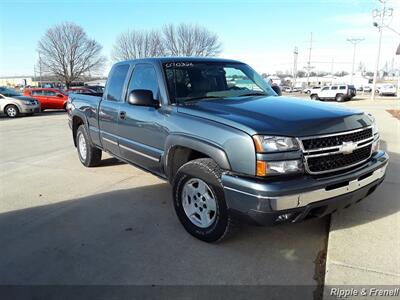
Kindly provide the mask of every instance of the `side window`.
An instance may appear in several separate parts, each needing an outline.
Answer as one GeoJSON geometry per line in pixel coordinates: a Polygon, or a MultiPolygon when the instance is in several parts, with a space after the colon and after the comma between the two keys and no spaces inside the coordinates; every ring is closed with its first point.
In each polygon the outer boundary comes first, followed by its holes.
{"type": "Polygon", "coordinates": [[[34,96],[42,96],[43,95],[43,91],[41,90],[34,90],[30,93],[34,96]]]}
{"type": "Polygon", "coordinates": [[[337,90],[339,88],[337,86],[333,86],[332,85],[331,90],[337,90]]]}
{"type": "Polygon", "coordinates": [[[137,64],[135,68],[129,84],[128,93],[136,89],[140,89],[151,90],[153,93],[153,97],[156,98],[158,97],[158,82],[155,70],[152,65],[144,64],[137,64]]]}
{"type": "Polygon", "coordinates": [[[107,100],[114,101],[120,101],[122,96],[122,92],[125,80],[129,69],[129,65],[127,64],[122,64],[124,65],[119,65],[114,68],[107,83],[107,94],[105,99],[107,100]]]}
{"type": "Polygon", "coordinates": [[[346,89],[346,86],[340,86],[339,89],[342,90],[346,89]]]}
{"type": "Polygon", "coordinates": [[[44,91],[44,94],[47,96],[54,96],[57,94],[53,91],[47,90],[48,91],[44,91]]]}
{"type": "Polygon", "coordinates": [[[329,87],[326,87],[322,88],[322,91],[326,91],[330,88],[329,87]]]}

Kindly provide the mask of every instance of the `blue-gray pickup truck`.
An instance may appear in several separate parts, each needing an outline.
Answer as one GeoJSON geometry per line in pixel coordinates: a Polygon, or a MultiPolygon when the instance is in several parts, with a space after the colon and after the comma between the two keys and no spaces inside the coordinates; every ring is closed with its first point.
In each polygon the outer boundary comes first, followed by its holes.
{"type": "Polygon", "coordinates": [[[68,104],[69,124],[80,161],[87,167],[98,166],[103,150],[120,160],[143,169],[171,182],[174,206],[179,220],[188,232],[203,241],[214,242],[226,237],[236,222],[243,221],[265,225],[289,222],[294,223],[310,218],[324,216],[358,202],[373,192],[384,179],[389,156],[379,149],[379,134],[373,117],[362,112],[318,101],[282,97],[259,75],[249,66],[241,62],[231,60],[202,58],[152,58],[118,62],[111,69],[103,96],[71,95],[68,104]]]}

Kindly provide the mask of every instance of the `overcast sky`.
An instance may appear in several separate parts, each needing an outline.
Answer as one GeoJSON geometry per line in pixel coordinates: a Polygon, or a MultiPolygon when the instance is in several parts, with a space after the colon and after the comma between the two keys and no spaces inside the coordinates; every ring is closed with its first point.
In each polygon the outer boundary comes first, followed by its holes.
{"type": "MultiPolygon", "coordinates": [[[[38,41],[49,26],[65,21],[72,21],[82,26],[89,36],[97,40],[103,47],[103,54],[110,59],[113,44],[118,34],[129,29],[156,29],[167,23],[176,23],[185,22],[203,25],[218,34],[223,45],[222,57],[244,61],[254,67],[258,72],[272,73],[277,70],[290,71],[293,66],[293,50],[296,45],[299,50],[298,67],[299,71],[305,66],[308,59],[310,33],[313,32],[312,64],[318,70],[330,71],[333,63],[334,72],[342,70],[350,71],[353,47],[345,38],[356,37],[366,38],[359,45],[356,58],[357,64],[362,61],[369,70],[373,70],[376,58],[378,35],[377,29],[372,26],[372,9],[381,7],[379,0],[276,0],[272,1],[250,0],[213,0],[133,1],[74,0],[68,1],[44,0],[40,1],[2,0],[0,4],[0,76],[32,75],[37,56],[36,48],[38,41]]],[[[394,53],[400,41],[400,36],[388,30],[384,30],[381,54],[381,66],[387,61],[390,63],[394,57],[394,53]]],[[[394,14],[388,25],[400,33],[400,0],[387,0],[387,6],[394,8],[394,14]]],[[[395,65],[400,66],[400,57],[396,56],[395,65]]],[[[110,60],[103,72],[108,73],[110,60]]]]}

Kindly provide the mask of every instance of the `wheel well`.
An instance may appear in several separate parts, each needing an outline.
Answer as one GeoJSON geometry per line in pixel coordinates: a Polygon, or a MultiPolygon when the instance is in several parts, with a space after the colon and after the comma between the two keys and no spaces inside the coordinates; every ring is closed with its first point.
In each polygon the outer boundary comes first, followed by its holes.
{"type": "Polygon", "coordinates": [[[4,108],[4,112],[5,111],[7,107],[12,106],[16,107],[18,111],[20,111],[19,107],[16,105],[12,103],[9,103],[11,104],[7,104],[4,108]]]}
{"type": "Polygon", "coordinates": [[[175,146],[168,151],[167,162],[167,167],[166,174],[169,180],[172,181],[180,167],[189,161],[194,160],[200,158],[209,158],[208,155],[193,149],[181,146],[175,146]]]}
{"type": "Polygon", "coordinates": [[[74,116],[72,122],[72,129],[74,145],[76,146],[76,137],[77,131],[80,125],[84,124],[83,120],[80,117],[74,116]]]}

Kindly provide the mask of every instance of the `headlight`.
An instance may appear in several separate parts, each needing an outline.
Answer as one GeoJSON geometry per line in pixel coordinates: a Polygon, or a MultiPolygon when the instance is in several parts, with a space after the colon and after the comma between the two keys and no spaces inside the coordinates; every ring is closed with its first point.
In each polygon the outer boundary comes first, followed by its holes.
{"type": "Polygon", "coordinates": [[[286,151],[295,150],[299,149],[296,139],[288,137],[268,136],[258,135],[253,136],[253,138],[255,144],[256,150],[256,152],[260,153],[267,152],[271,152],[286,151]]]}
{"type": "Polygon", "coordinates": [[[26,105],[31,105],[31,102],[26,100],[22,102],[26,105]]]}
{"type": "Polygon", "coordinates": [[[376,123],[376,119],[375,118],[372,114],[368,113],[367,115],[370,119],[372,123],[372,131],[374,140],[373,141],[371,148],[371,154],[372,154],[379,151],[380,149],[380,138],[377,125],[376,123]]]}
{"type": "Polygon", "coordinates": [[[372,131],[374,136],[378,134],[378,128],[376,123],[376,119],[375,118],[372,114],[368,113],[367,116],[368,116],[372,123],[372,131]]]}
{"type": "Polygon", "coordinates": [[[257,176],[261,176],[280,175],[284,174],[288,175],[292,174],[301,173],[303,172],[303,165],[302,160],[289,160],[285,161],[257,161],[257,176]]]}

